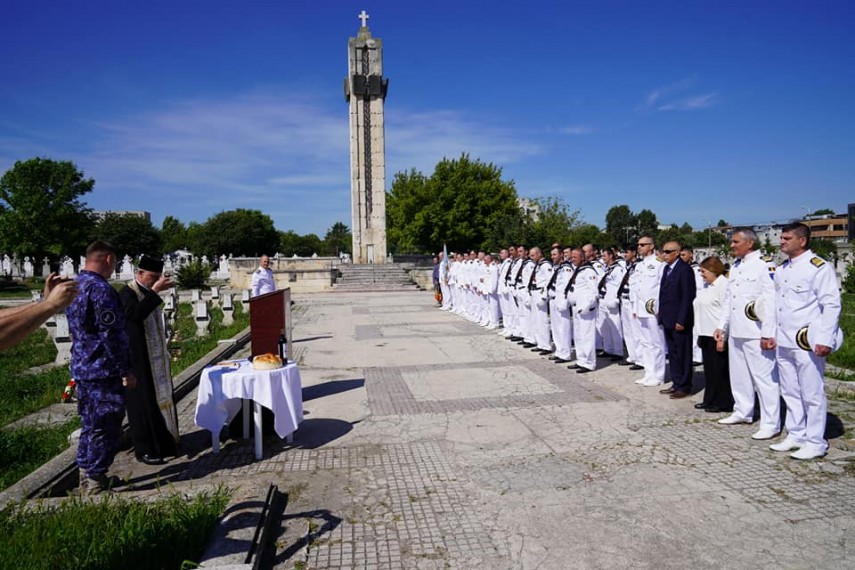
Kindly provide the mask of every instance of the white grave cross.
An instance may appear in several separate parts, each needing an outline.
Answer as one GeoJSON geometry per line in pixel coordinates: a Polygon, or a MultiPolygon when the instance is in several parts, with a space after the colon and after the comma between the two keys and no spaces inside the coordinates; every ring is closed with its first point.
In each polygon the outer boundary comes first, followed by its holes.
{"type": "Polygon", "coordinates": [[[358,17],[362,22],[362,27],[367,27],[367,20],[369,19],[369,15],[366,13],[364,9],[363,9],[359,15],[358,17]]]}

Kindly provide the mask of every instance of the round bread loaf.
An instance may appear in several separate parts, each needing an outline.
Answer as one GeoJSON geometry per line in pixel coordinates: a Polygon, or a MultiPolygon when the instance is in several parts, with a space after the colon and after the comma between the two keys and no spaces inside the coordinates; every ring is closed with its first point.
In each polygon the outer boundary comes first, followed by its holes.
{"type": "Polygon", "coordinates": [[[277,355],[270,353],[265,353],[257,356],[253,359],[252,364],[253,368],[257,370],[271,370],[279,368],[283,366],[282,360],[277,355]]]}

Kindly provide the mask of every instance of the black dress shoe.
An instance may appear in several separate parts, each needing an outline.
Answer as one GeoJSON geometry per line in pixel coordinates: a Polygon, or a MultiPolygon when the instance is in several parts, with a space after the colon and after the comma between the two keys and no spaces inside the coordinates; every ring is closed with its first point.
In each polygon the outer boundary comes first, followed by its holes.
{"type": "Polygon", "coordinates": [[[697,409],[705,409],[710,406],[709,405],[703,402],[698,403],[694,404],[694,408],[697,409]]]}
{"type": "MultiPolygon", "coordinates": [[[[554,357],[554,363],[559,364],[563,364],[571,361],[560,358],[556,357],[555,359],[554,357]]],[[[553,359],[551,358],[550,358],[551,360],[553,359]]]]}
{"type": "Polygon", "coordinates": [[[577,364],[573,364],[567,367],[567,368],[571,370],[576,370],[580,368],[582,368],[577,364]]]}
{"type": "Polygon", "coordinates": [[[686,398],[691,396],[691,394],[687,392],[684,392],[679,390],[675,390],[670,394],[669,398],[672,399],[681,399],[686,398]]]}
{"type": "Polygon", "coordinates": [[[144,456],[138,458],[140,462],[149,465],[162,465],[166,462],[163,458],[147,454],[142,455],[144,456]]]}
{"type": "Polygon", "coordinates": [[[614,354],[608,354],[604,356],[613,361],[619,361],[623,359],[623,356],[614,354]]]}
{"type": "Polygon", "coordinates": [[[634,365],[630,366],[630,370],[643,370],[644,368],[645,367],[636,364],[632,364],[634,365]]]}
{"type": "Polygon", "coordinates": [[[553,355],[554,356],[550,356],[548,359],[552,361],[555,361],[559,359],[558,357],[553,355]]]}
{"type": "Polygon", "coordinates": [[[521,343],[521,345],[525,348],[533,348],[537,345],[536,344],[525,342],[521,343]]]}
{"type": "Polygon", "coordinates": [[[630,366],[634,365],[634,363],[627,361],[626,362],[625,360],[618,363],[619,366],[630,366]]]}
{"type": "Polygon", "coordinates": [[[708,413],[720,413],[724,411],[724,410],[715,406],[708,406],[704,408],[704,411],[708,413]]]}
{"type": "Polygon", "coordinates": [[[579,374],[583,374],[588,373],[593,371],[584,367],[579,366],[576,371],[578,375],[579,374]]]}
{"type": "Polygon", "coordinates": [[[677,391],[670,387],[668,388],[662,389],[658,392],[661,394],[673,394],[677,391]]]}
{"type": "Polygon", "coordinates": [[[510,336],[509,339],[510,340],[514,342],[517,342],[524,339],[520,338],[522,337],[515,336],[510,336]]]}

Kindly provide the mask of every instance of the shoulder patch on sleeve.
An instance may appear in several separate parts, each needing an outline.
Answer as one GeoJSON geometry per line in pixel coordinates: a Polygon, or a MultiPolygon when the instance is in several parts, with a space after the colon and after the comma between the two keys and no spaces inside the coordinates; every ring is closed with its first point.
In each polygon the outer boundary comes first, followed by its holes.
{"type": "Polygon", "coordinates": [[[100,312],[99,317],[99,323],[104,326],[111,327],[116,321],[116,313],[112,310],[105,310],[100,312]]]}
{"type": "Polygon", "coordinates": [[[815,267],[819,267],[824,266],[825,262],[822,258],[818,257],[813,257],[810,261],[815,267]]]}

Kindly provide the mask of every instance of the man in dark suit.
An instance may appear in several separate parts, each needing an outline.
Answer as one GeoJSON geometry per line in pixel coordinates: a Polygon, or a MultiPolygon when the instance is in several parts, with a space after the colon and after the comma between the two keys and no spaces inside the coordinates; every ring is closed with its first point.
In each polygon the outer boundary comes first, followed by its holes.
{"type": "Polygon", "coordinates": [[[673,383],[671,387],[660,392],[669,394],[671,399],[682,399],[691,394],[693,365],[692,356],[693,302],[696,294],[696,287],[694,273],[691,267],[680,259],[680,244],[676,242],[668,242],[663,247],[662,252],[665,265],[659,291],[659,321],[663,328],[668,350],[670,374],[673,383]]]}

